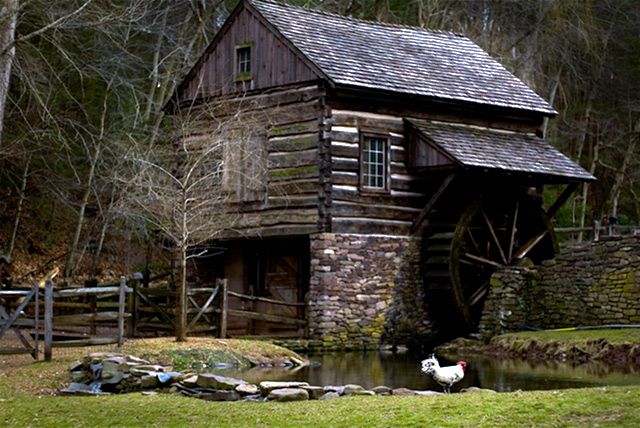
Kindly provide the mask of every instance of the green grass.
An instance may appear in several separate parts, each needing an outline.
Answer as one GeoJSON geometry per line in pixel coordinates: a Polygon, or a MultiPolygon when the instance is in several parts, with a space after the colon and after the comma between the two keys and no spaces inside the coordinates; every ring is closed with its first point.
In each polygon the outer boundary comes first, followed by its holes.
{"type": "Polygon", "coordinates": [[[640,425],[640,387],[627,388],[607,388],[499,394],[490,393],[453,394],[448,396],[378,397],[355,397],[330,400],[289,403],[237,403],[212,402],[177,396],[145,396],[138,394],[103,397],[25,397],[0,402],[0,425],[14,427],[30,426],[39,427],[118,426],[257,427],[594,427],[631,427],[640,425]]]}
{"type": "MultiPolygon", "coordinates": [[[[0,368],[0,426],[15,427],[145,427],[150,426],[205,427],[597,427],[625,427],[640,426],[640,386],[611,387],[553,391],[540,391],[505,393],[478,392],[463,394],[399,397],[355,397],[292,403],[211,402],[180,396],[160,395],[148,396],[137,393],[115,396],[87,397],[59,397],[51,395],[69,383],[67,370],[71,362],[94,350],[80,348],[59,353],[54,349],[54,361],[50,363],[41,362],[18,365],[7,370],[0,368]]],[[[163,341],[128,343],[124,352],[137,350],[143,353],[158,355],[180,349],[208,347],[246,352],[254,357],[268,355],[279,357],[277,347],[263,342],[212,339],[182,343],[163,341]]]]}

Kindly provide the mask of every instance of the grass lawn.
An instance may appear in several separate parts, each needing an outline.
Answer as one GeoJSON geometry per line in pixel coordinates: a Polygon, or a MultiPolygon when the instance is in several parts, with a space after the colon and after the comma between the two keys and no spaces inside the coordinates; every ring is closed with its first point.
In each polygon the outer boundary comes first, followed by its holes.
{"type": "MultiPolygon", "coordinates": [[[[67,369],[71,362],[91,352],[105,349],[89,348],[54,350],[54,361],[49,363],[42,362],[17,364],[0,355],[0,426],[14,427],[145,426],[226,427],[597,427],[629,427],[640,426],[640,386],[504,393],[480,392],[431,396],[385,397],[352,397],[329,400],[288,403],[211,402],[179,396],[162,395],[148,396],[137,393],[114,396],[88,397],[57,397],[51,395],[69,383],[67,369]]],[[[244,342],[237,344],[255,357],[277,351],[257,341],[258,350],[250,349],[252,344],[244,342]]],[[[147,353],[152,353],[148,343],[130,343],[126,347],[135,346],[147,353]]],[[[223,345],[235,349],[235,340],[225,340],[223,345]]]]}

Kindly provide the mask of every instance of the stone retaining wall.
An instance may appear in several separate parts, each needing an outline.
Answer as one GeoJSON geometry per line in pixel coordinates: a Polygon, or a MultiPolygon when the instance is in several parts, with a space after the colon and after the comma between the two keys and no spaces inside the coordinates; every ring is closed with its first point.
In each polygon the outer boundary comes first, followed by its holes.
{"type": "Polygon", "coordinates": [[[432,334],[431,325],[426,314],[422,289],[419,274],[420,240],[402,236],[343,234],[324,233],[310,236],[311,264],[310,287],[308,300],[309,339],[319,340],[325,349],[374,349],[384,342],[414,340],[432,334]]]}
{"type": "Polygon", "coordinates": [[[545,329],[554,329],[585,325],[640,324],[640,237],[625,237],[564,248],[556,258],[545,262],[540,266],[528,268],[508,268],[494,273],[479,330],[486,337],[520,329],[520,325],[545,329]]]}

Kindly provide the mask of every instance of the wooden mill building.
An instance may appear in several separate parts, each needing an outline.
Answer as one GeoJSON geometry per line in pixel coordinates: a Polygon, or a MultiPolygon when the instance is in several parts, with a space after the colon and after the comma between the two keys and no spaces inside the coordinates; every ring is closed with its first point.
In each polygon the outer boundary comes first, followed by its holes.
{"type": "Polygon", "coordinates": [[[254,156],[244,158],[243,171],[253,171],[254,180],[242,180],[230,173],[238,221],[215,243],[225,251],[218,259],[206,261],[204,268],[228,279],[232,291],[292,303],[289,307],[254,301],[232,303],[239,308],[272,316],[265,318],[230,317],[230,334],[302,335],[336,347],[368,346],[409,337],[465,333],[475,329],[493,270],[528,259],[537,262],[553,256],[558,247],[549,219],[580,182],[595,178],[543,140],[543,124],[557,113],[550,105],[464,35],[367,21],[261,0],[241,0],[164,109],[178,118],[205,108],[211,102],[225,100],[228,106],[251,106],[254,156]],[[545,210],[540,199],[545,184],[568,185],[557,202],[545,210]],[[298,318],[301,322],[281,323],[278,317],[298,318]]]}

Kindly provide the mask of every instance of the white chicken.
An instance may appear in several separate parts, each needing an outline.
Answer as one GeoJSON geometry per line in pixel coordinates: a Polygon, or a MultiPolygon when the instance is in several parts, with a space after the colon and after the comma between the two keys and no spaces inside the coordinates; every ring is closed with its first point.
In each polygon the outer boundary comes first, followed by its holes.
{"type": "Polygon", "coordinates": [[[431,376],[439,384],[444,387],[444,393],[450,393],[451,386],[461,380],[464,376],[465,369],[467,363],[463,361],[459,361],[455,366],[440,367],[440,364],[433,353],[429,358],[422,361],[422,372],[431,376]]]}

